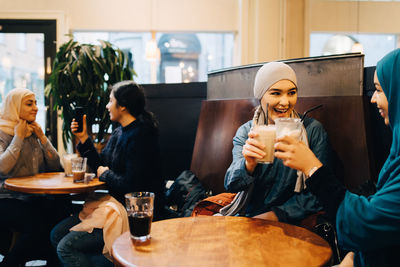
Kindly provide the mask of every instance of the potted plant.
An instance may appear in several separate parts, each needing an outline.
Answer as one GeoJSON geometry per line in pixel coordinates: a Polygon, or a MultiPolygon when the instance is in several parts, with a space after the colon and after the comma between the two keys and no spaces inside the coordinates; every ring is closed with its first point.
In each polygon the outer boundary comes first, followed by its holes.
{"type": "Polygon", "coordinates": [[[105,140],[110,125],[110,121],[106,107],[109,100],[110,89],[110,85],[123,80],[132,80],[135,73],[129,66],[128,58],[124,55],[123,51],[114,47],[111,43],[104,41],[100,41],[100,45],[84,44],[71,40],[62,45],[57,52],[53,65],[52,71],[45,89],[46,96],[52,96],[55,110],[61,110],[64,148],[72,138],[72,133],[70,129],[71,122],[74,117],[74,109],[79,106],[83,107],[87,116],[88,131],[93,137],[95,142],[100,143],[105,140]]]}

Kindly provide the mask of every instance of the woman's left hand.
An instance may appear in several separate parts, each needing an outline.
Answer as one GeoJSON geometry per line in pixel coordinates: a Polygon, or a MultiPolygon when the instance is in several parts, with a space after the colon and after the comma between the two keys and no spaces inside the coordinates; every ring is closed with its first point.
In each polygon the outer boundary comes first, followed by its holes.
{"type": "Polygon", "coordinates": [[[40,140],[42,144],[45,144],[47,141],[47,139],[44,133],[39,124],[35,121],[29,124],[29,125],[34,133],[40,140]]]}
{"type": "Polygon", "coordinates": [[[109,168],[104,166],[99,166],[97,170],[97,177],[100,177],[105,171],[109,170],[109,168]]]}
{"type": "Polygon", "coordinates": [[[282,160],[284,165],[294,169],[299,170],[308,175],[310,171],[314,166],[318,168],[323,165],[306,144],[290,136],[285,136],[276,140],[275,149],[275,157],[276,157],[282,160]]]}

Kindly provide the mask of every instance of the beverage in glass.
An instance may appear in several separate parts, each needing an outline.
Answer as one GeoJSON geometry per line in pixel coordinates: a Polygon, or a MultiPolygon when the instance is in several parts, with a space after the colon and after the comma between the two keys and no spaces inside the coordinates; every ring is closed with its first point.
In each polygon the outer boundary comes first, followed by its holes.
{"type": "Polygon", "coordinates": [[[71,163],[72,158],[75,158],[79,156],[76,154],[64,154],[62,164],[64,168],[65,176],[73,176],[72,169],[72,161],[71,163]]]}
{"type": "Polygon", "coordinates": [[[276,131],[276,138],[280,138],[286,136],[290,136],[299,140],[300,140],[302,132],[302,123],[300,119],[298,118],[278,118],[273,121],[275,121],[276,131]]]}
{"type": "Polygon", "coordinates": [[[79,157],[75,158],[72,158],[71,161],[73,177],[73,182],[76,183],[80,182],[84,182],[85,174],[86,172],[87,158],[79,157]]]}
{"type": "Polygon", "coordinates": [[[254,138],[257,140],[265,146],[264,151],[267,154],[261,159],[256,160],[260,163],[265,164],[269,164],[273,162],[274,158],[274,148],[276,132],[275,127],[274,125],[257,125],[253,127],[253,131],[257,133],[259,135],[258,136],[254,138]]]}
{"type": "Polygon", "coordinates": [[[154,199],[154,193],[150,192],[134,192],[125,194],[126,207],[128,214],[129,225],[130,229],[131,237],[134,241],[144,242],[150,239],[151,224],[153,219],[154,199]]]}

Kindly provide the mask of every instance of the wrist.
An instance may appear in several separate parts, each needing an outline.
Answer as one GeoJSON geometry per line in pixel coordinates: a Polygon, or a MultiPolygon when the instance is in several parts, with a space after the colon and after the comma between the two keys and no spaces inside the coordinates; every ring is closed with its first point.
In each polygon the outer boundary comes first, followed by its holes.
{"type": "Polygon", "coordinates": [[[311,177],[321,166],[322,168],[322,163],[318,163],[320,164],[313,165],[313,166],[308,168],[306,171],[307,172],[303,172],[306,174],[307,178],[311,177]]]}
{"type": "Polygon", "coordinates": [[[252,163],[251,163],[246,160],[245,163],[245,167],[247,172],[251,175],[254,171],[256,167],[257,163],[258,162],[252,163]]]}

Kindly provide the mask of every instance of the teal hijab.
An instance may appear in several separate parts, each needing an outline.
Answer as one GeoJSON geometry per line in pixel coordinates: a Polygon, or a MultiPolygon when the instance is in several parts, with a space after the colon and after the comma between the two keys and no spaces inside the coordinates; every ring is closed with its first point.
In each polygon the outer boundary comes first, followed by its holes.
{"type": "Polygon", "coordinates": [[[390,153],[379,175],[377,186],[377,193],[368,197],[360,196],[347,191],[344,199],[338,209],[336,220],[336,225],[339,244],[344,248],[355,252],[354,266],[393,266],[391,260],[394,258],[398,259],[399,249],[393,249],[400,246],[400,49],[396,49],[388,54],[378,62],[376,70],[378,79],[387,98],[388,102],[388,107],[389,123],[393,133],[390,153]]]}
{"type": "Polygon", "coordinates": [[[387,180],[391,180],[395,177],[400,176],[400,106],[400,49],[396,49],[388,54],[377,63],[376,70],[378,79],[387,98],[389,111],[388,113],[389,117],[389,123],[393,133],[392,140],[392,144],[389,156],[386,161],[380,173],[377,186],[379,190],[387,180]]]}

